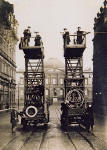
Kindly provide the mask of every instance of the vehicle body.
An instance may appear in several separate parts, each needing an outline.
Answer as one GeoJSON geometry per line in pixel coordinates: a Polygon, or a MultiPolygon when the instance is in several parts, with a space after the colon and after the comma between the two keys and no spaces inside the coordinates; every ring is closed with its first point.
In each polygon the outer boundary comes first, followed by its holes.
{"type": "MultiPolygon", "coordinates": [[[[71,42],[67,43],[64,41],[64,48],[65,66],[65,82],[64,80],[65,86],[65,100],[61,105],[62,114],[61,115],[61,126],[64,127],[65,127],[72,124],[81,124],[85,126],[87,128],[89,128],[91,122],[89,121],[90,119],[90,115],[88,111],[89,104],[85,98],[84,94],[85,88],[85,78],[83,74],[83,53],[86,47],[86,35],[87,33],[82,31],[82,37],[79,39],[82,39],[81,42],[78,42],[78,32],[74,35],[70,35],[69,40],[71,42]]],[[[64,34],[66,34],[65,32],[64,34]]],[[[67,39],[63,39],[65,40],[67,39]]]]}
{"type": "Polygon", "coordinates": [[[25,63],[24,84],[24,90],[24,107],[21,113],[21,123],[25,129],[28,125],[33,125],[42,124],[46,125],[48,123],[49,119],[49,106],[45,99],[45,83],[44,66],[44,56],[43,52],[44,50],[42,41],[38,42],[39,44],[35,46],[35,43],[34,46],[27,45],[29,44],[28,42],[26,46],[23,40],[23,38],[21,38],[20,49],[22,49],[25,55],[25,63]]]}

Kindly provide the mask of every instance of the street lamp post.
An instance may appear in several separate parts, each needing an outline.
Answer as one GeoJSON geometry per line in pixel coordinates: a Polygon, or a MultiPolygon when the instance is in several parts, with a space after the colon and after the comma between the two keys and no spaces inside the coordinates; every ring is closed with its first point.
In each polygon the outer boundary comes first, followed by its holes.
{"type": "Polygon", "coordinates": [[[18,111],[19,109],[19,82],[18,84],[18,111]]]}
{"type": "Polygon", "coordinates": [[[9,96],[10,102],[9,101],[10,105],[9,103],[10,106],[10,110],[12,106],[12,102],[11,99],[12,101],[11,96],[11,89],[12,83],[12,79],[10,77],[9,87],[10,91],[9,89],[9,96]]]}

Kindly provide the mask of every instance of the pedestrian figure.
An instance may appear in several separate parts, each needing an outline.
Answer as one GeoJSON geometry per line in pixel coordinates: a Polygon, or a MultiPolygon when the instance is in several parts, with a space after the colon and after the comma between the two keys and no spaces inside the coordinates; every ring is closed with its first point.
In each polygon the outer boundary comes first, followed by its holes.
{"type": "Polygon", "coordinates": [[[64,49],[67,43],[68,46],[69,45],[70,39],[69,33],[65,27],[64,29],[63,39],[64,41],[64,49]]]}
{"type": "Polygon", "coordinates": [[[12,133],[15,132],[15,128],[17,124],[18,120],[18,114],[16,110],[14,109],[12,109],[11,112],[11,117],[10,121],[12,125],[11,127],[12,133]]]}
{"type": "Polygon", "coordinates": [[[79,31],[81,30],[81,27],[78,27],[77,36],[77,44],[82,44],[83,42],[83,31],[79,31]]]}
{"type": "Polygon", "coordinates": [[[66,103],[64,102],[62,102],[61,105],[62,116],[66,116],[68,113],[68,108],[66,103]]]}
{"type": "Polygon", "coordinates": [[[28,25],[28,28],[24,30],[23,35],[24,33],[24,40],[25,46],[29,46],[30,39],[31,35],[30,28],[28,25]]]}
{"type": "Polygon", "coordinates": [[[62,113],[61,118],[61,126],[64,128],[66,128],[68,124],[68,106],[66,102],[62,102],[61,105],[61,109],[62,113]]]}
{"type": "Polygon", "coordinates": [[[93,130],[94,120],[93,109],[92,105],[88,105],[87,110],[88,116],[87,120],[88,130],[94,131],[93,130]]]}
{"type": "Polygon", "coordinates": [[[35,46],[40,46],[41,44],[41,36],[37,33],[39,32],[35,32],[36,34],[34,41],[35,41],[35,46]]]}

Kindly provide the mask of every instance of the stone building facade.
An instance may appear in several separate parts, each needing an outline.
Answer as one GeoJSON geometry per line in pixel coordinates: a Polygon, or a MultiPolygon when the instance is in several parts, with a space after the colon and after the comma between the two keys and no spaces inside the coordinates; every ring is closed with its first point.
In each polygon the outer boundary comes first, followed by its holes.
{"type": "Polygon", "coordinates": [[[93,80],[93,73],[91,69],[87,69],[89,70],[84,70],[83,75],[84,73],[85,81],[85,99],[89,102],[93,102],[92,92],[93,90],[92,84],[93,80]]]}
{"type": "Polygon", "coordinates": [[[17,106],[20,110],[20,106],[21,108],[24,104],[24,70],[17,70],[16,73],[16,92],[15,96],[16,108],[17,106]]]}
{"type": "Polygon", "coordinates": [[[93,20],[95,21],[94,26],[94,35],[93,44],[94,48],[93,57],[93,95],[95,110],[98,113],[102,113],[107,112],[107,1],[105,0],[104,3],[104,7],[102,7],[100,8],[100,12],[97,13],[97,17],[93,20]]]}
{"type": "Polygon", "coordinates": [[[16,74],[15,51],[15,47],[17,43],[18,40],[17,35],[17,31],[18,23],[16,19],[15,20],[14,11],[13,5],[3,0],[1,0],[0,3],[0,110],[5,109],[12,108],[15,103],[15,90],[16,80],[15,78],[16,74]]]}

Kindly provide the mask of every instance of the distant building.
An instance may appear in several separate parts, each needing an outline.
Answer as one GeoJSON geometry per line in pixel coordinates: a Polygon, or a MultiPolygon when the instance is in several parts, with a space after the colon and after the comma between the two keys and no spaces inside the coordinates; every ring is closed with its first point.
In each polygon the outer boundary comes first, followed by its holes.
{"type": "Polygon", "coordinates": [[[104,3],[104,8],[101,7],[99,13],[97,13],[97,17],[93,20],[95,21],[94,28],[94,35],[93,44],[94,48],[93,57],[93,97],[94,101],[95,109],[97,113],[102,113],[107,112],[107,1],[105,0],[104,3]]]}
{"type": "Polygon", "coordinates": [[[85,99],[90,102],[93,102],[92,92],[93,90],[92,84],[93,80],[93,73],[91,69],[87,69],[89,70],[84,70],[83,75],[84,73],[85,81],[85,99]]]}
{"type": "Polygon", "coordinates": [[[24,70],[17,70],[16,75],[16,92],[15,97],[16,101],[15,99],[16,105],[17,107],[19,104],[19,108],[20,107],[24,105],[24,70]]]}
{"type": "Polygon", "coordinates": [[[16,77],[16,71],[15,48],[16,45],[18,40],[17,35],[17,31],[18,23],[16,19],[15,20],[13,5],[3,0],[1,1],[0,2],[0,110],[5,109],[12,108],[15,103],[15,95],[16,77]]]}
{"type": "MultiPolygon", "coordinates": [[[[63,101],[65,96],[64,85],[64,80],[65,76],[64,65],[62,62],[55,58],[51,58],[46,61],[45,62],[45,80],[45,98],[52,104],[54,101],[59,100],[63,101]]],[[[17,85],[16,86],[16,102],[18,105],[18,99],[20,102],[20,106],[22,106],[24,102],[24,70],[18,70],[16,74],[17,85]]],[[[92,82],[93,78],[92,74],[93,74],[91,70],[86,70],[84,71],[85,81],[85,97],[88,101],[92,101],[92,82]]]]}
{"type": "Polygon", "coordinates": [[[57,59],[53,58],[48,59],[45,63],[45,95],[46,99],[50,101],[51,104],[53,101],[60,100],[64,100],[64,76],[65,78],[64,73],[64,64],[57,59]]]}

